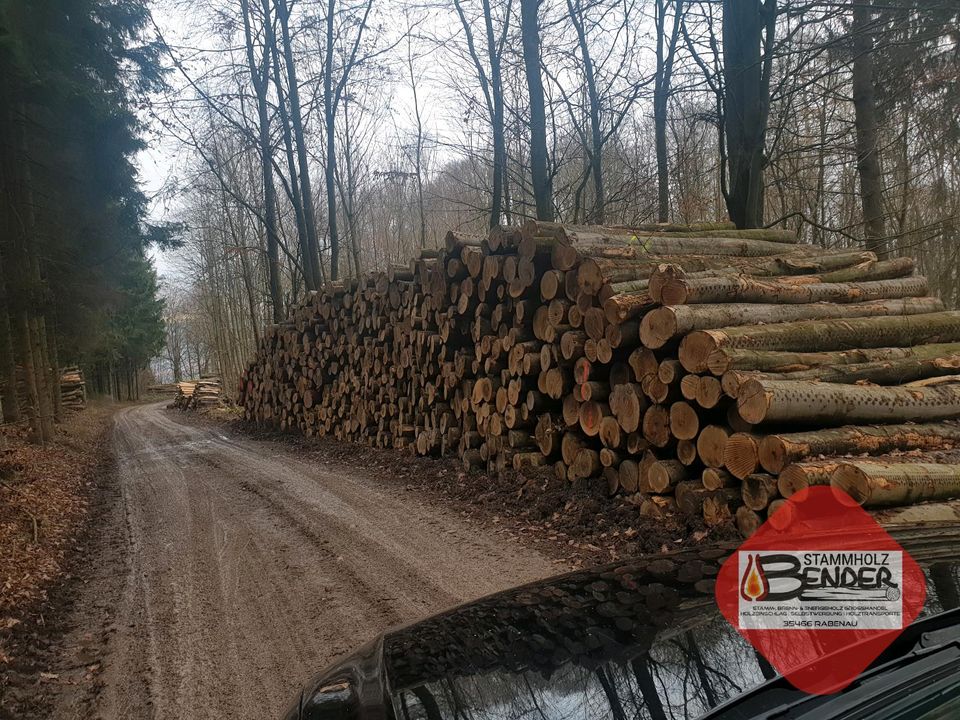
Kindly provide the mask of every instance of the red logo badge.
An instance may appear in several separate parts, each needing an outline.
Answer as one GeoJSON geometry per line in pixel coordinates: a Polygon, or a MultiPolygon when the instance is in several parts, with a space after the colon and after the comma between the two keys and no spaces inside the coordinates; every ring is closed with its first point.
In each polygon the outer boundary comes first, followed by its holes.
{"type": "Polygon", "coordinates": [[[878,523],[842,491],[827,487],[812,487],[793,496],[723,564],[717,579],[716,598],[722,614],[768,661],[798,689],[814,694],[838,692],[855,679],[918,615],[926,599],[925,577],[920,567],[878,523]]]}

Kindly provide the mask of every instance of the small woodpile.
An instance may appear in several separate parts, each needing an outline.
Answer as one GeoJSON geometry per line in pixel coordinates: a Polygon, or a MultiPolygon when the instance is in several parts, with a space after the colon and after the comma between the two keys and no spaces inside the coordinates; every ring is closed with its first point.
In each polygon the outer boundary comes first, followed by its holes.
{"type": "MultiPolygon", "coordinates": [[[[457,454],[466,469],[506,470],[550,465],[561,480],[605,482],[610,493],[624,493],[643,516],[698,515],[710,526],[734,519],[748,535],[791,489],[796,466],[810,466],[808,484],[830,482],[837,470],[859,467],[854,495],[869,507],[894,503],[893,495],[876,491],[897,481],[905,488],[896,503],[960,495],[960,484],[939,477],[920,453],[954,447],[960,428],[944,421],[960,415],[960,314],[944,311],[908,258],[880,261],[870,253],[800,245],[795,234],[779,230],[734,230],[727,226],[580,227],[529,221],[519,228],[497,228],[484,238],[449,232],[444,250],[427,250],[410,264],[334,285],[305,299],[286,322],[269,328],[241,382],[238,399],[249,421],[429,455],[457,454]],[[887,454],[882,470],[857,460],[837,461],[844,454],[887,454]],[[888,468],[903,459],[914,465],[906,479],[888,468]]],[[[835,481],[853,489],[853,480],[835,481]]]]}
{"type": "MultiPolygon", "coordinates": [[[[76,411],[83,410],[86,405],[86,395],[85,380],[82,370],[77,366],[71,366],[60,369],[60,380],[61,404],[63,408],[76,411]]],[[[15,392],[20,412],[22,416],[26,415],[30,406],[28,386],[23,368],[18,365],[15,369],[16,385],[15,392]]],[[[9,391],[4,385],[0,384],[0,396],[9,391]]]]}
{"type": "Polygon", "coordinates": [[[221,384],[219,378],[204,378],[199,380],[183,381],[176,383],[177,393],[173,401],[168,407],[184,410],[198,410],[223,405],[221,394],[221,384]]]}
{"type": "Polygon", "coordinates": [[[61,369],[60,385],[61,395],[61,403],[64,408],[78,411],[84,409],[86,402],[85,380],[81,369],[76,366],[73,366],[61,369]]]}

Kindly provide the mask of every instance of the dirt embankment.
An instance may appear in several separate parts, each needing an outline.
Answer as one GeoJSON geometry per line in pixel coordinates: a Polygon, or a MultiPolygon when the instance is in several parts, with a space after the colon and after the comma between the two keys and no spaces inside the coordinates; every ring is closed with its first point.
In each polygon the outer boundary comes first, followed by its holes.
{"type": "Polygon", "coordinates": [[[82,413],[70,415],[60,427],[57,440],[43,448],[29,443],[23,426],[4,426],[0,454],[0,717],[29,717],[36,708],[32,701],[36,694],[33,686],[48,679],[43,658],[65,608],[66,590],[86,541],[93,489],[110,464],[107,440],[115,406],[94,404],[82,413]]]}

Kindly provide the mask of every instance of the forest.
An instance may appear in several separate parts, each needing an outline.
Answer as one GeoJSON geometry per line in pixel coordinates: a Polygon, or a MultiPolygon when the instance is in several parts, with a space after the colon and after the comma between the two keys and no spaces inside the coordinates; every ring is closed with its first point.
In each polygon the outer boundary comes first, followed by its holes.
{"type": "Polygon", "coordinates": [[[169,184],[171,217],[188,229],[167,284],[165,362],[176,377],[218,373],[230,388],[265,324],[278,321],[304,293],[336,280],[406,262],[422,248],[438,247],[447,231],[476,232],[529,218],[614,225],[708,222],[730,218],[740,227],[790,228],[818,246],[871,249],[883,258],[910,254],[949,307],[956,305],[960,151],[958,122],[960,49],[957,3],[890,0],[861,2],[626,0],[457,0],[432,4],[362,0],[234,0],[211,5],[170,3],[172,20],[157,23],[167,62],[176,70],[153,112],[179,150],[169,184]]]}
{"type": "Polygon", "coordinates": [[[148,221],[149,201],[141,189],[135,162],[144,146],[141,107],[163,82],[158,45],[144,34],[150,14],[142,1],[106,2],[99,0],[0,1],[0,317],[0,390],[4,423],[27,419],[34,438],[42,443],[52,437],[61,414],[60,368],[81,364],[94,391],[127,399],[135,397],[138,375],[164,346],[163,308],[157,276],[148,254],[149,248],[175,245],[173,228],[148,221]]]}

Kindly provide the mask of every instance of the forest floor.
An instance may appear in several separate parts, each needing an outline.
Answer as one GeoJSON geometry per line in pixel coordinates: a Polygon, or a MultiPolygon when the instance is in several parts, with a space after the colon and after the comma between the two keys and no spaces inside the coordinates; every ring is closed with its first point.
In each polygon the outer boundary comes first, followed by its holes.
{"type": "Polygon", "coordinates": [[[51,591],[41,623],[9,629],[11,661],[0,665],[0,717],[113,718],[221,718],[225,708],[235,718],[279,717],[299,687],[326,664],[389,627],[513,585],[628,554],[674,546],[696,529],[638,523],[636,508],[607,498],[596,486],[560,486],[548,477],[464,475],[452,461],[418,458],[341,443],[250,433],[238,426],[150,404],[121,409],[115,416],[110,446],[113,465],[105,466],[94,443],[90,451],[102,461],[87,492],[88,520],[66,562],[69,580],[51,591]]]}
{"type": "Polygon", "coordinates": [[[36,662],[46,649],[51,629],[64,607],[65,598],[60,590],[72,582],[78,559],[83,553],[91,511],[90,504],[97,478],[108,472],[110,458],[107,445],[113,414],[119,409],[119,405],[92,403],[81,413],[69,415],[59,427],[56,441],[41,448],[28,442],[26,428],[21,425],[6,425],[0,431],[4,434],[0,452],[0,718],[9,713],[17,714],[24,677],[46,682],[43,665],[36,662]]]}

